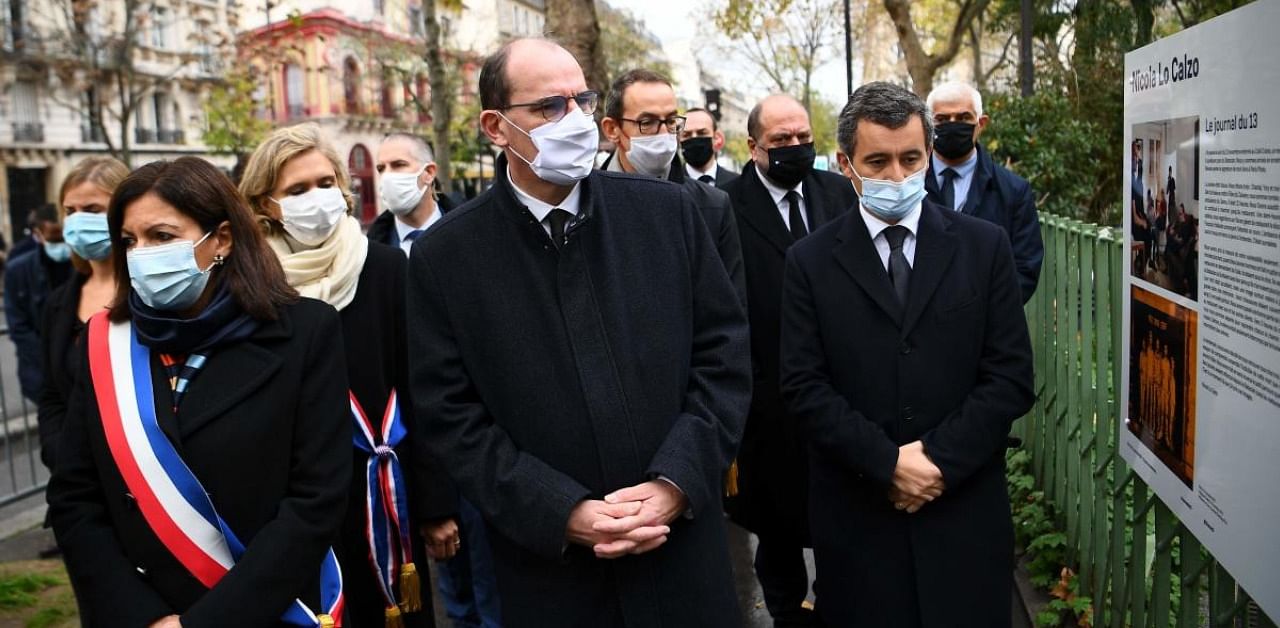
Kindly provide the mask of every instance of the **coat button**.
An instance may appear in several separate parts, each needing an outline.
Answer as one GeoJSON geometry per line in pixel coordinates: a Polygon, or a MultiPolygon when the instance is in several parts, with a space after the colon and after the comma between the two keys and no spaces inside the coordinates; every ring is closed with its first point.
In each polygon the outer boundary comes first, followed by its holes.
{"type": "Polygon", "coordinates": [[[903,343],[900,348],[900,354],[905,355],[910,354],[912,349],[909,343],[903,343]]]}
{"type": "Polygon", "coordinates": [[[135,496],[127,492],[123,494],[123,496],[125,505],[128,509],[133,510],[137,510],[137,502],[135,496]]]}
{"type": "Polygon", "coordinates": [[[148,571],[146,568],[139,566],[135,567],[136,571],[142,578],[146,578],[148,575],[148,571]]]}
{"type": "Polygon", "coordinates": [[[914,419],[913,413],[913,409],[909,406],[905,406],[902,410],[902,416],[905,421],[910,421],[914,419]]]}

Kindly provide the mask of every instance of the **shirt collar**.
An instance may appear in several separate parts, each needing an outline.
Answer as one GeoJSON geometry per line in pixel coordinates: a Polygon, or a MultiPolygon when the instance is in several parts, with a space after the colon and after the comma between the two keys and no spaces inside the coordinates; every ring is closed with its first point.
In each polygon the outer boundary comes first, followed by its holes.
{"type": "Polygon", "coordinates": [[[581,181],[576,182],[570,192],[562,202],[556,205],[552,205],[535,198],[524,191],[513,180],[507,178],[516,197],[539,222],[543,221],[552,210],[557,208],[562,209],[575,216],[579,215],[579,209],[581,194],[581,181]]]}
{"type": "MultiPolygon", "coordinates": [[[[871,238],[873,242],[878,235],[887,228],[894,225],[887,223],[868,212],[859,203],[859,211],[864,221],[871,238]]],[[[918,227],[922,210],[922,202],[917,202],[916,206],[901,220],[896,225],[906,227],[912,236],[916,236],[918,232],[918,227]]]]}
{"type": "Polygon", "coordinates": [[[978,153],[976,148],[967,160],[959,165],[953,166],[943,163],[935,152],[931,156],[934,175],[942,182],[942,171],[947,168],[953,169],[961,179],[966,179],[973,173],[976,168],[978,153]]]}
{"type": "Polygon", "coordinates": [[[711,176],[714,180],[717,176],[718,165],[713,158],[710,168],[705,173],[685,162],[686,174],[693,179],[697,180],[704,176],[711,176]]]}
{"type": "Polygon", "coordinates": [[[415,227],[402,221],[401,216],[396,216],[394,221],[397,235],[402,243],[408,235],[414,231],[425,230],[431,226],[441,218],[441,213],[437,204],[431,215],[421,227],[415,227]]]}
{"type": "Polygon", "coordinates": [[[758,177],[772,197],[774,201],[775,205],[780,205],[788,192],[795,191],[802,200],[804,198],[803,187],[803,182],[797,183],[795,187],[790,189],[785,189],[778,186],[769,179],[759,168],[757,164],[752,164],[756,169],[758,177]]]}

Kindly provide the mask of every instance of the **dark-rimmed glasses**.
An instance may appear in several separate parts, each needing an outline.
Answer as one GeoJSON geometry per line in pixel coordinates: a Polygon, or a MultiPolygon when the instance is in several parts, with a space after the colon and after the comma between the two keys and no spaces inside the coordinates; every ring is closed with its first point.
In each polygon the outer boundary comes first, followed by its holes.
{"type": "Polygon", "coordinates": [[[595,91],[584,91],[568,97],[561,95],[550,96],[531,102],[510,104],[502,109],[508,109],[518,107],[527,107],[536,113],[540,113],[545,120],[552,122],[560,120],[568,110],[568,102],[570,98],[574,101],[582,112],[587,115],[593,114],[599,102],[599,93],[595,91]]]}
{"type": "Polygon", "coordinates": [[[657,134],[659,127],[664,125],[667,133],[674,134],[678,134],[683,129],[686,122],[686,117],[677,115],[664,119],[653,118],[647,117],[639,119],[634,119],[620,118],[620,120],[636,124],[642,135],[652,135],[657,134]]]}

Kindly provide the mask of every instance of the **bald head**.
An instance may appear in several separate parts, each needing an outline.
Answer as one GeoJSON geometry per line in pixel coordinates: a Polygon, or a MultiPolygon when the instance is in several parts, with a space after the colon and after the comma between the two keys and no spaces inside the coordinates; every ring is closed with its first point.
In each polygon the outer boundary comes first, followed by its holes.
{"type": "Polygon", "coordinates": [[[549,40],[537,38],[522,38],[509,42],[487,58],[481,70],[479,81],[479,91],[483,108],[500,110],[515,102],[527,102],[516,97],[521,89],[551,75],[568,76],[576,74],[579,82],[585,84],[581,68],[572,54],[558,44],[549,40]]]}
{"type": "Polygon", "coordinates": [[[765,127],[780,117],[788,117],[803,116],[806,126],[808,125],[808,115],[802,104],[794,98],[786,94],[775,94],[767,97],[761,101],[750,111],[747,123],[749,136],[759,142],[764,134],[765,127]]]}

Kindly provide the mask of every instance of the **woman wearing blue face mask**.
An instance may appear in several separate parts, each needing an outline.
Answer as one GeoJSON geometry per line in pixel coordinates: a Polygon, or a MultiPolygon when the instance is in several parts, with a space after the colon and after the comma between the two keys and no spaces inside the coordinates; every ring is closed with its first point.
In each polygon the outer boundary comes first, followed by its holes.
{"type": "Polygon", "coordinates": [[[76,272],[71,279],[50,294],[45,306],[42,340],[44,376],[38,402],[38,420],[42,461],[52,472],[62,421],[78,367],[76,343],[83,333],[85,322],[94,314],[110,306],[115,290],[106,213],[112,191],[130,172],[124,164],[110,157],[89,157],[78,163],[63,181],[59,196],[59,207],[62,218],[64,240],[71,252],[70,260],[76,272]]]}
{"type": "Polygon", "coordinates": [[[48,488],[51,520],[80,600],[85,625],[138,626],[332,626],[342,616],[341,579],[330,546],[340,525],[351,469],[345,457],[351,438],[344,357],[330,345],[341,333],[336,312],[325,303],[297,297],[259,231],[251,213],[226,176],[204,160],[190,157],[142,166],[117,186],[107,212],[116,291],[109,310],[90,317],[81,347],[80,368],[63,427],[58,462],[48,488]]]}
{"type": "Polygon", "coordinates": [[[401,249],[368,240],[350,211],[349,178],[341,160],[315,124],[302,124],[276,130],[252,153],[239,188],[253,209],[292,286],[302,295],[321,299],[340,310],[343,343],[330,345],[346,354],[351,401],[349,417],[355,432],[345,456],[354,471],[338,551],[346,582],[349,625],[358,628],[434,626],[428,570],[420,568],[428,554],[437,559],[449,558],[457,541],[457,528],[450,522],[457,502],[444,478],[415,453],[421,450],[411,443],[419,434],[409,414],[404,308],[406,259],[401,249]],[[447,530],[448,542],[425,548],[420,531],[432,539],[438,528],[447,530]]]}

